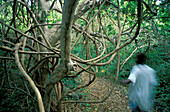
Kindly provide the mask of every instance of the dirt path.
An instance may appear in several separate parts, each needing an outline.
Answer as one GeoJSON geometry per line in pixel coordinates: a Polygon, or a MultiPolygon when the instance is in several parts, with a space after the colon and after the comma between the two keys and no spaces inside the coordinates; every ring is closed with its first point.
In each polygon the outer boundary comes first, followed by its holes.
{"type": "MultiPolygon", "coordinates": [[[[124,86],[117,85],[114,89],[110,97],[102,104],[94,104],[96,110],[92,112],[129,112],[130,110],[128,105],[127,88],[128,87],[122,87],[124,86]]],[[[97,99],[95,100],[99,99],[103,99],[109,92],[112,87],[111,88],[111,83],[108,79],[100,78],[98,77],[88,88],[90,98],[94,100],[97,99]]]]}
{"type": "MultiPolygon", "coordinates": [[[[101,103],[89,104],[85,103],[79,104],[71,104],[66,106],[65,108],[67,108],[66,112],[130,112],[131,110],[129,109],[128,102],[127,91],[127,87],[122,87],[124,86],[117,85],[114,89],[112,93],[108,99],[105,102],[101,103]],[[74,107],[74,110],[73,109],[69,109],[69,108],[74,107]]],[[[109,92],[111,88],[111,81],[110,83],[108,79],[103,79],[105,78],[98,77],[91,85],[84,90],[83,91],[85,98],[84,96],[83,100],[93,100],[97,101],[98,100],[102,100],[109,92]]],[[[89,80],[85,77],[82,77],[85,83],[89,80]]]]}

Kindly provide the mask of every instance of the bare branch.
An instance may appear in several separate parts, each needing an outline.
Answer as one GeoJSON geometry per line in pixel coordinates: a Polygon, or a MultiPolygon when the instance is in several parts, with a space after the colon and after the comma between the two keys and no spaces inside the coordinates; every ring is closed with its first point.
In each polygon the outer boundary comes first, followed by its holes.
{"type": "Polygon", "coordinates": [[[95,78],[96,78],[96,74],[94,73],[93,72],[93,76],[92,80],[88,80],[90,81],[86,84],[85,85],[81,85],[69,91],[62,96],[59,102],[66,96],[70,93],[71,93],[79,89],[84,88],[88,86],[93,82],[94,82],[95,78]]]}
{"type": "Polygon", "coordinates": [[[30,69],[28,73],[31,73],[32,70],[36,71],[41,64],[45,61],[50,58],[57,58],[55,57],[59,58],[59,56],[55,55],[51,55],[53,56],[48,56],[43,58],[39,61],[31,68],[30,69]]]}
{"type": "Polygon", "coordinates": [[[6,1],[5,5],[4,3],[3,6],[0,7],[0,12],[8,5],[13,1],[6,1]]]}
{"type": "Polygon", "coordinates": [[[79,40],[81,37],[84,31],[85,33],[86,30],[89,26],[93,20],[99,13],[103,7],[106,1],[107,0],[104,0],[104,1],[98,11],[90,20],[84,29],[82,33],[81,33],[76,41],[72,46],[71,51],[73,49],[75,45],[79,40]]]}
{"type": "MultiPolygon", "coordinates": [[[[38,54],[36,55],[41,54],[52,54],[50,55],[55,54],[57,53],[52,52],[40,52],[28,51],[24,51],[18,50],[19,53],[26,54],[38,54]]],[[[6,46],[0,46],[0,49],[6,51],[11,52],[15,52],[15,49],[10,48],[6,46]]],[[[59,56],[61,55],[56,55],[59,56]]],[[[58,52],[58,54],[59,54],[59,53],[58,52]]]]}
{"type": "MultiPolygon", "coordinates": [[[[34,13],[32,12],[28,5],[21,1],[17,1],[19,2],[25,6],[27,8],[31,15],[36,24],[39,24],[36,18],[35,17],[34,13]]],[[[41,27],[39,25],[38,27],[45,41],[50,48],[52,48],[52,47],[44,33],[41,27]]]]}
{"type": "Polygon", "coordinates": [[[143,4],[147,7],[145,8],[149,8],[147,9],[153,14],[154,14],[155,17],[157,14],[156,12],[152,11],[149,5],[143,0],[142,0],[143,4]]]}
{"type": "Polygon", "coordinates": [[[18,43],[17,45],[16,43],[15,50],[15,54],[16,64],[17,64],[19,69],[20,69],[21,72],[28,81],[36,94],[38,101],[40,112],[45,112],[42,100],[41,95],[38,89],[35,85],[33,81],[30,77],[25,71],[22,66],[19,60],[18,51],[19,47],[21,44],[22,43],[18,43]]]}
{"type": "Polygon", "coordinates": [[[18,33],[19,33],[24,36],[33,40],[39,43],[39,44],[52,51],[55,52],[55,51],[47,46],[43,43],[36,39],[31,36],[27,35],[16,29],[11,26],[6,24],[1,21],[0,22],[1,23],[5,25],[11,29],[17,32],[18,33]]]}

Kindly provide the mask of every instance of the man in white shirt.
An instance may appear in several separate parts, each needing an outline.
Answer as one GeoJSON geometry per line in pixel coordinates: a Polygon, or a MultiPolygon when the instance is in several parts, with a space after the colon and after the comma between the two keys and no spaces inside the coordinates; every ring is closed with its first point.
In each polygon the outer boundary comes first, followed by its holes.
{"type": "Polygon", "coordinates": [[[129,102],[131,109],[132,107],[132,112],[137,112],[144,111],[149,112],[153,111],[153,107],[154,89],[157,84],[157,81],[155,77],[155,71],[151,68],[145,64],[144,64],[146,56],[142,53],[138,55],[137,56],[137,62],[136,60],[137,65],[133,66],[132,70],[127,80],[123,80],[122,83],[125,84],[130,84],[129,89],[129,102]]]}

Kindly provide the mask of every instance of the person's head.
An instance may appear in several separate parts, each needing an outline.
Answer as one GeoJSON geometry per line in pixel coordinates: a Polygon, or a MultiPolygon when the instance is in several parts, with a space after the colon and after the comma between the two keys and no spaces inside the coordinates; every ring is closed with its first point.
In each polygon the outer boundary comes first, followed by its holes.
{"type": "Polygon", "coordinates": [[[146,55],[143,53],[139,53],[138,55],[137,53],[136,59],[136,63],[139,64],[144,64],[146,59],[146,55]]]}

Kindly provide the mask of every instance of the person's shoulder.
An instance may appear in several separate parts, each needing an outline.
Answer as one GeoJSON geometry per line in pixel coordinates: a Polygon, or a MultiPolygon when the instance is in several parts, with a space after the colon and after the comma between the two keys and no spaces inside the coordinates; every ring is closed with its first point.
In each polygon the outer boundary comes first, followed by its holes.
{"type": "Polygon", "coordinates": [[[155,70],[147,65],[145,64],[143,65],[149,70],[155,72],[155,70]]]}
{"type": "Polygon", "coordinates": [[[149,69],[153,69],[152,68],[145,64],[142,66],[144,66],[149,69]]]}
{"type": "Polygon", "coordinates": [[[138,67],[138,63],[137,65],[134,65],[133,68],[137,68],[138,67]]]}
{"type": "Polygon", "coordinates": [[[132,69],[132,71],[136,71],[140,70],[139,65],[134,65],[132,69]]]}
{"type": "Polygon", "coordinates": [[[134,69],[139,68],[137,67],[139,66],[135,65],[131,68],[134,69]]]}

